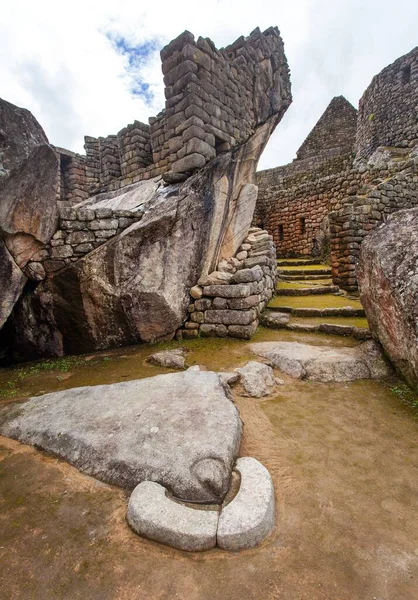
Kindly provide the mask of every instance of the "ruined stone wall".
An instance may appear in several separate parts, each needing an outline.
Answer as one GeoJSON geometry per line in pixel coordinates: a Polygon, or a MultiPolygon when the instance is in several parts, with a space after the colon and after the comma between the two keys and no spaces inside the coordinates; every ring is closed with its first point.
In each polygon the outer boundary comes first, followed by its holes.
{"type": "Polygon", "coordinates": [[[59,224],[57,230],[49,242],[33,256],[28,266],[28,275],[31,279],[39,281],[44,279],[46,275],[57,272],[72,262],[76,261],[128,227],[142,218],[143,214],[140,210],[115,210],[103,207],[91,208],[80,207],[76,208],[61,206],[59,210],[59,224]]]}
{"type": "Polygon", "coordinates": [[[334,150],[339,154],[352,151],[356,133],[357,112],[353,106],[342,96],[338,96],[333,99],[313,129],[297,152],[297,159],[316,158],[323,156],[327,151],[334,150]]]}
{"type": "Polygon", "coordinates": [[[259,188],[259,196],[253,222],[256,225],[266,228],[273,237],[279,257],[319,254],[324,250],[319,247],[319,238],[318,234],[321,230],[321,225],[330,211],[330,207],[341,201],[347,194],[356,192],[360,178],[359,174],[350,170],[352,158],[350,154],[331,158],[325,162],[313,161],[298,161],[286,166],[257,173],[257,184],[259,188]]]}
{"type": "Polygon", "coordinates": [[[356,271],[360,253],[360,247],[365,237],[370,233],[391,214],[400,210],[418,206],[418,151],[400,165],[394,161],[384,169],[373,169],[363,174],[363,181],[368,179],[369,187],[364,194],[358,194],[344,199],[343,203],[337,204],[329,215],[331,239],[331,263],[334,283],[349,291],[357,291],[358,287],[356,271]],[[377,185],[371,187],[370,183],[380,181],[377,185]]]}
{"type": "Polygon", "coordinates": [[[218,270],[212,273],[191,290],[192,301],[189,307],[189,316],[185,324],[177,333],[177,339],[197,337],[199,334],[205,337],[230,337],[249,339],[253,336],[258,326],[260,314],[273,296],[276,285],[276,252],[271,235],[259,228],[251,228],[247,237],[239,249],[235,257],[220,262],[218,270]]]}
{"type": "Polygon", "coordinates": [[[417,115],[418,81],[418,46],[414,50],[400,58],[376,75],[360,100],[355,148],[356,154],[356,160],[367,159],[379,146],[392,147],[411,148],[418,145],[417,115]]]}
{"type": "Polygon", "coordinates": [[[183,181],[213,158],[246,141],[274,111],[279,121],[291,101],[290,88],[282,84],[289,79],[288,68],[278,28],[269,28],[263,34],[257,27],[248,38],[241,37],[225,49],[217,50],[211,39],[199,37],[196,42],[193,35],[186,31],[160,51],[165,85],[166,108],[158,115],[149,119],[149,125],[136,121],[116,134],[98,138],[85,137],[86,156],[77,155],[61,149],[57,149],[62,164],[62,173],[59,200],[72,204],[99,191],[112,191],[133,183],[162,175],[169,182],[183,181]],[[266,89],[272,89],[270,96],[265,93],[266,89]]]}
{"type": "Polygon", "coordinates": [[[352,161],[352,151],[354,143],[357,111],[344,97],[340,96],[333,99],[297,153],[297,157],[291,164],[257,173],[257,182],[259,192],[253,224],[266,228],[273,236],[278,256],[309,255],[326,251],[318,240],[323,240],[323,225],[330,209],[330,204],[340,201],[346,194],[356,193],[352,189],[358,178],[351,172],[349,177],[341,175],[350,170],[352,161]]]}

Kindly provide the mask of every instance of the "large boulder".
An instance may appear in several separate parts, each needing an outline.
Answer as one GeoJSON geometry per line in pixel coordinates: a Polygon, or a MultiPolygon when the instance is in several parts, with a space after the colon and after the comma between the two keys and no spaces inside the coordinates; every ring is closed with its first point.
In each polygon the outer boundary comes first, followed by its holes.
{"type": "Polygon", "coordinates": [[[388,220],[367,237],[361,246],[360,261],[357,271],[362,301],[373,336],[378,339],[397,370],[411,386],[418,386],[418,207],[410,210],[403,210],[389,216],[388,220]]]}
{"type": "Polygon", "coordinates": [[[177,498],[194,502],[221,502],[228,490],[233,466],[239,450],[242,427],[238,412],[228,397],[217,373],[194,370],[109,385],[75,388],[34,398],[25,403],[6,407],[0,414],[0,433],[4,435],[46,450],[68,461],[85,473],[109,483],[132,489],[139,483],[146,480],[157,482],[167,488],[177,498]]]}
{"type": "Polygon", "coordinates": [[[150,342],[172,338],[186,318],[190,299],[189,292],[199,279],[214,271],[219,260],[234,253],[246,236],[251,223],[254,201],[251,184],[259,157],[278,119],[274,117],[266,123],[242,146],[217,158],[183,183],[164,187],[154,180],[130,188],[129,192],[103,194],[82,205],[124,208],[128,201],[131,208],[138,207],[144,212],[142,219],[88,254],[47,279],[21,301],[14,312],[12,325],[15,351],[26,358],[88,351],[143,341],[150,342]]]}
{"type": "Polygon", "coordinates": [[[57,228],[58,220],[58,208],[56,198],[58,175],[58,162],[42,128],[30,112],[0,99],[0,236],[8,250],[9,256],[2,251],[0,257],[0,308],[0,326],[5,322],[11,309],[19,297],[24,279],[24,273],[19,274],[16,269],[24,271],[27,264],[51,238],[57,228]],[[13,275],[10,279],[6,276],[11,267],[10,256],[13,262],[13,275]]]}
{"type": "Polygon", "coordinates": [[[9,316],[22,291],[27,279],[21,270],[16,264],[3,242],[0,238],[0,280],[2,287],[0,294],[0,329],[9,316]]]}

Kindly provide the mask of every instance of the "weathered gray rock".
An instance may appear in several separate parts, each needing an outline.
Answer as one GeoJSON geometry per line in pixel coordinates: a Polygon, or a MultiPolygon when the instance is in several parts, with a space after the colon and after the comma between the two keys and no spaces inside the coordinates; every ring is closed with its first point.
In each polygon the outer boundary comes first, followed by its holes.
{"type": "Polygon", "coordinates": [[[362,301],[373,336],[378,339],[396,369],[412,387],[418,386],[418,208],[396,212],[389,216],[387,221],[367,237],[362,244],[359,265],[357,271],[362,301]]]}
{"type": "MultiPolygon", "coordinates": [[[[55,354],[58,348],[61,353],[79,353],[145,341],[149,342],[172,339],[185,320],[190,302],[190,289],[195,298],[201,297],[201,289],[195,283],[214,271],[221,256],[231,256],[245,238],[251,220],[238,232],[235,228],[234,213],[240,210],[237,195],[242,186],[252,180],[259,155],[277,121],[276,116],[266,123],[244,144],[236,150],[221,155],[182,184],[159,187],[155,180],[149,180],[148,185],[130,186],[130,191],[108,192],[81,204],[83,208],[124,206],[119,197],[129,195],[129,206],[140,205],[143,218],[90,252],[39,284],[14,311],[11,326],[14,350],[26,359],[55,354]],[[55,342],[57,337],[63,342],[59,346],[55,342]],[[33,323],[29,332],[27,325],[33,323]],[[144,194],[147,202],[141,201],[144,194]]],[[[251,296],[253,283],[248,284],[207,286],[224,290],[220,296],[229,288],[233,288],[232,297],[251,296]]],[[[235,327],[246,327],[249,314],[234,319],[235,327]]]]}
{"type": "Polygon", "coordinates": [[[0,232],[4,234],[24,233],[44,243],[48,242],[55,231],[58,219],[58,211],[56,199],[56,188],[58,180],[58,161],[40,125],[29,111],[0,100],[0,193],[1,197],[0,208],[0,232]]]}
{"type": "Polygon", "coordinates": [[[238,452],[241,438],[241,423],[238,412],[228,398],[216,372],[188,371],[110,385],[77,388],[33,398],[26,403],[7,407],[0,413],[0,430],[1,434],[44,449],[68,461],[84,472],[104,481],[132,489],[141,481],[150,480],[161,484],[175,496],[189,501],[220,502],[228,490],[233,464],[238,452]]]}
{"type": "Polygon", "coordinates": [[[0,99],[0,236],[6,245],[9,256],[2,249],[0,259],[0,304],[1,308],[0,327],[5,321],[23,289],[24,277],[18,270],[23,269],[44,244],[48,242],[57,228],[58,212],[56,193],[58,178],[58,161],[42,129],[30,112],[0,99]]]}
{"type": "Polygon", "coordinates": [[[6,247],[0,238],[0,282],[1,286],[0,295],[0,329],[9,316],[14,306],[20,295],[27,280],[24,274],[16,264],[6,247]]]}
{"type": "Polygon", "coordinates": [[[266,327],[274,329],[281,329],[286,327],[290,320],[290,315],[286,313],[282,313],[274,311],[264,310],[260,316],[260,323],[266,327]]]}
{"type": "Polygon", "coordinates": [[[262,363],[254,361],[250,361],[243,367],[234,370],[240,375],[240,381],[245,391],[245,395],[252,397],[259,398],[271,394],[275,383],[274,373],[272,368],[262,363]]]}
{"type": "Polygon", "coordinates": [[[227,506],[222,509],[219,519],[217,535],[217,544],[220,548],[231,551],[255,547],[261,543],[273,530],[275,517],[274,487],[271,477],[267,469],[255,459],[250,457],[244,457],[237,460],[236,468],[241,476],[240,488],[236,496],[227,506]]]}
{"type": "Polygon", "coordinates": [[[352,381],[360,379],[380,379],[390,376],[391,372],[390,366],[386,362],[378,345],[371,340],[356,347],[340,348],[334,348],[315,346],[293,342],[266,342],[251,344],[250,348],[252,352],[269,360],[274,367],[280,369],[292,377],[299,379],[309,379],[324,382],[334,382],[352,381]]]}
{"type": "Polygon", "coordinates": [[[179,348],[180,349],[168,350],[159,352],[153,354],[148,357],[147,361],[155,365],[175,369],[184,369],[186,365],[185,356],[185,349],[179,348]]]}
{"type": "Polygon", "coordinates": [[[202,551],[212,549],[216,544],[216,536],[219,514],[214,510],[201,510],[185,506],[169,498],[164,487],[151,481],[144,481],[135,488],[129,500],[127,514],[127,521],[135,532],[151,540],[171,546],[177,549],[188,551],[202,551]]]}

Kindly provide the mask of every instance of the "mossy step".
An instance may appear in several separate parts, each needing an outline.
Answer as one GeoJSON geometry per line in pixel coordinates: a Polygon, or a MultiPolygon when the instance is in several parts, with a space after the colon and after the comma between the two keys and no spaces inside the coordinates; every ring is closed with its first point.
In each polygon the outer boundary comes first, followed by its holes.
{"type": "Polygon", "coordinates": [[[361,328],[345,325],[339,325],[327,323],[323,323],[318,325],[307,323],[309,324],[294,323],[290,322],[284,328],[291,331],[301,332],[322,333],[343,336],[351,336],[359,340],[371,339],[371,333],[368,328],[361,328]]]}
{"type": "Polygon", "coordinates": [[[277,259],[277,265],[280,266],[295,266],[316,265],[321,265],[320,261],[313,259],[277,259]]]}
{"type": "Polygon", "coordinates": [[[308,287],[316,287],[333,286],[332,278],[324,278],[322,277],[316,280],[312,280],[312,278],[305,280],[288,281],[287,280],[278,279],[277,285],[277,289],[296,289],[308,287]]]}
{"type": "Polygon", "coordinates": [[[279,292],[280,296],[306,296],[315,295],[334,294],[339,291],[339,287],[330,285],[325,286],[307,287],[288,287],[284,288],[279,284],[276,289],[279,292]]]}
{"type": "Polygon", "coordinates": [[[279,266],[278,264],[277,270],[284,273],[289,275],[296,274],[326,274],[331,273],[331,269],[329,266],[319,263],[316,264],[304,265],[296,269],[294,265],[286,266],[279,266]]]}
{"type": "Polygon", "coordinates": [[[317,317],[296,317],[292,315],[291,316],[290,324],[309,325],[318,325],[318,326],[323,324],[338,325],[354,327],[362,329],[368,329],[368,320],[364,317],[334,317],[330,316],[324,317],[319,316],[317,317]]]}
{"type": "Polygon", "coordinates": [[[277,268],[278,275],[308,275],[306,276],[315,275],[331,275],[331,269],[322,265],[312,265],[298,269],[286,267],[282,268],[277,268]]]}
{"type": "Polygon", "coordinates": [[[366,316],[360,302],[360,301],[341,296],[330,294],[317,295],[285,297],[280,295],[275,296],[268,305],[269,309],[279,310],[297,316],[366,316]]]}
{"type": "Polygon", "coordinates": [[[319,281],[332,282],[331,278],[324,279],[324,275],[319,274],[319,275],[315,274],[305,275],[289,275],[284,273],[278,273],[280,280],[287,282],[296,282],[300,281],[307,282],[319,281]]]}

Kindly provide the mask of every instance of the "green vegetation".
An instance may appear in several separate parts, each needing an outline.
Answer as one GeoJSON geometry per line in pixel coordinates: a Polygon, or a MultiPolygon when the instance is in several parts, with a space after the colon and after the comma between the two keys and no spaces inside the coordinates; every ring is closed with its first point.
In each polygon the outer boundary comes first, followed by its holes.
{"type": "Polygon", "coordinates": [[[399,383],[396,386],[391,388],[391,392],[405,404],[413,408],[418,410],[418,392],[413,390],[403,383],[399,383]]]}

